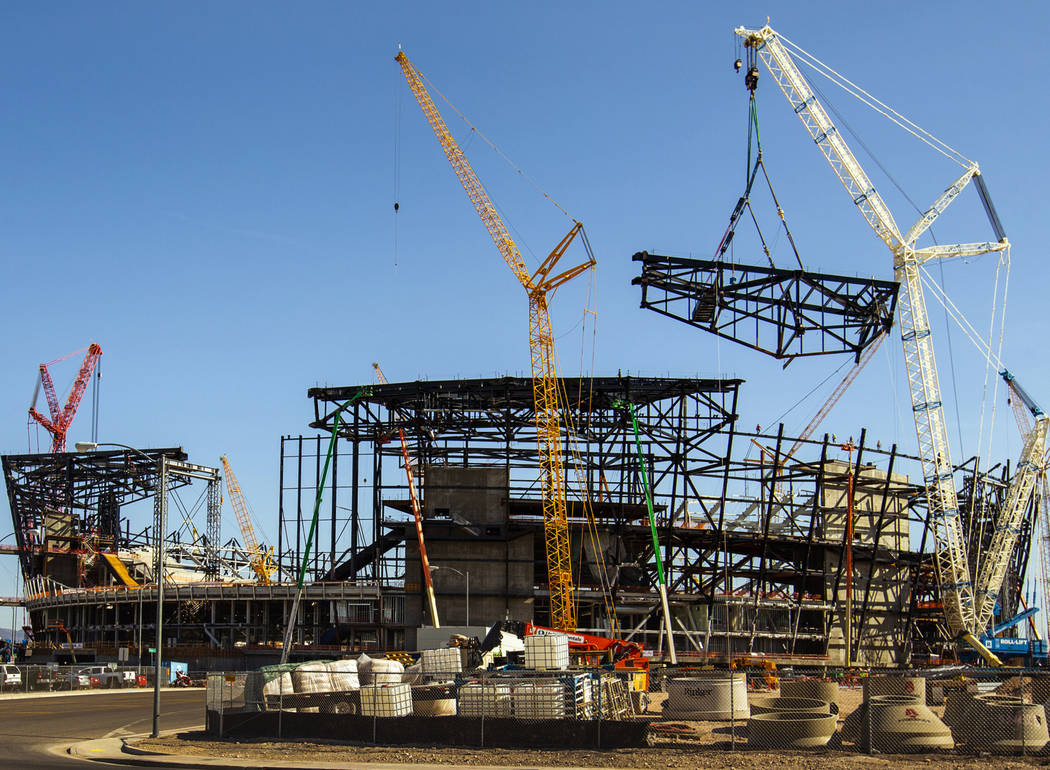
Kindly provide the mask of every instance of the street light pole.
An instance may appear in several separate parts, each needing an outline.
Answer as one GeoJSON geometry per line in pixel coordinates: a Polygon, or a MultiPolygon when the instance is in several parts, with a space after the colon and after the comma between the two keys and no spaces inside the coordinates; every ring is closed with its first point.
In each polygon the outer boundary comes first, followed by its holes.
{"type": "Polygon", "coordinates": [[[447,570],[456,573],[465,578],[466,625],[469,626],[469,595],[469,570],[463,571],[456,568],[443,565],[430,565],[428,569],[432,572],[438,570],[447,570]]]}
{"type": "Polygon", "coordinates": [[[159,737],[160,694],[162,670],[163,616],[164,589],[165,537],[167,514],[167,467],[166,458],[162,456],[158,460],[158,481],[155,496],[154,522],[156,547],[155,574],[157,597],[156,624],[156,647],[154,675],[153,719],[151,737],[159,737]]]}

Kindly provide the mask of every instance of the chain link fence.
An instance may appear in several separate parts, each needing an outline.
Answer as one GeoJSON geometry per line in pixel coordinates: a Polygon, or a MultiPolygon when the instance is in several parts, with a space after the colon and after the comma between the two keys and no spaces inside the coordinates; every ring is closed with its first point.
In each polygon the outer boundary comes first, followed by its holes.
{"type": "Polygon", "coordinates": [[[106,664],[54,665],[11,663],[0,664],[0,696],[19,693],[43,693],[47,692],[147,687],[153,684],[153,670],[135,667],[112,667],[106,664]]]}
{"type": "Polygon", "coordinates": [[[207,724],[210,735],[226,739],[331,740],[378,745],[443,745],[465,747],[518,747],[590,749],[674,746],[681,748],[778,751],[832,750],[865,754],[1050,755],[1045,706],[1050,697],[1050,675],[985,672],[932,676],[891,674],[870,676],[853,680],[717,671],[679,671],[653,676],[647,684],[638,672],[596,669],[467,671],[419,665],[365,672],[353,660],[267,667],[260,671],[210,674],[207,681],[207,724]]]}

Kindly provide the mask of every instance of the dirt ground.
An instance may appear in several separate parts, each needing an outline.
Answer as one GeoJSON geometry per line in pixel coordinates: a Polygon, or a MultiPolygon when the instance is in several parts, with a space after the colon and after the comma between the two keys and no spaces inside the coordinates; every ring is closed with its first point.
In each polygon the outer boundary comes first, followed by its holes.
{"type": "Polygon", "coordinates": [[[973,757],[942,755],[906,756],[870,756],[840,751],[784,752],[733,751],[704,749],[696,745],[659,746],[643,749],[549,751],[545,750],[473,749],[442,747],[381,747],[315,743],[210,741],[201,733],[186,733],[165,738],[140,740],[133,745],[146,750],[190,755],[263,760],[278,759],[391,763],[425,763],[439,765],[546,767],[588,767],[641,769],[656,768],[696,768],[758,770],[776,770],[780,768],[804,768],[808,770],[847,770],[851,768],[927,768],[931,770],[971,768],[979,761],[983,767],[1008,768],[1029,768],[1046,764],[1046,758],[973,757]]]}

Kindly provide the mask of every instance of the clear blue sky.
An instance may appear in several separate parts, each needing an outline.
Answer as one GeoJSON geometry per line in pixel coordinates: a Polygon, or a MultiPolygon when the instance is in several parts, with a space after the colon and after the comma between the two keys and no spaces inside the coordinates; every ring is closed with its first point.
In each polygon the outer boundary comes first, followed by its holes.
{"type": "MultiPolygon", "coordinates": [[[[6,4],[2,10],[0,155],[3,161],[0,305],[8,322],[0,371],[0,452],[26,452],[26,413],[37,365],[96,341],[104,348],[100,439],[146,446],[183,445],[196,463],[213,464],[226,452],[266,529],[274,532],[279,436],[305,432],[312,413],[307,387],[369,382],[377,359],[391,380],[522,374],[528,371],[526,300],[477,219],[393,61],[398,45],[463,113],[586,227],[599,262],[590,295],[599,322],[594,372],[744,377],[742,424],[769,423],[841,364],[831,358],[788,367],[638,308],[635,250],[708,257],[743,186],[746,95],[734,72],[736,25],[760,26],[774,7],[772,26],[981,164],[1014,247],[1005,357],[1035,396],[1050,400],[1045,340],[1045,208],[1047,110],[1039,36],[1050,20],[1046,3],[653,3],[231,3],[118,3],[6,4]]],[[[759,111],[768,164],[807,267],[888,279],[891,263],[763,70],[759,111]]],[[[877,356],[826,426],[845,436],[867,424],[873,439],[915,447],[898,339],[877,356]]],[[[446,118],[527,250],[544,255],[571,224],[446,111],[446,118]]],[[[923,208],[958,174],[958,169],[824,85],[895,178],[923,208]]],[[[986,328],[994,261],[944,267],[947,287],[979,328],[986,328]]],[[[564,372],[578,373],[587,278],[557,296],[553,309],[564,372]]],[[[953,340],[966,454],[973,453],[984,368],[959,336],[953,340]]],[[[943,242],[985,240],[992,236],[971,190],[936,235],[943,242]]],[[[1017,454],[1016,429],[1001,397],[997,453],[1017,454]]],[[[786,418],[789,430],[799,431],[834,383],[786,418]]],[[[70,433],[70,442],[89,437],[90,411],[86,404],[70,433]]],[[[893,205],[901,203],[866,155],[860,155],[893,205]]],[[[0,562],[0,580],[13,584],[15,559],[0,562]]],[[[67,389],[76,367],[69,362],[55,373],[67,389]]],[[[942,354],[942,384],[951,392],[953,377],[942,354]]],[[[915,217],[904,204],[896,209],[903,228],[915,217]]]]}

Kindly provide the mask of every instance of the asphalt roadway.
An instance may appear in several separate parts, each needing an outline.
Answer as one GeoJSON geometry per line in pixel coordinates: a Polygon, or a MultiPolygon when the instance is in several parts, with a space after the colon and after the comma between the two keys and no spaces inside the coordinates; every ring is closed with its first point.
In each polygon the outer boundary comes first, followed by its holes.
{"type": "MultiPolygon", "coordinates": [[[[105,693],[49,697],[0,699],[0,768],[68,768],[125,767],[121,765],[85,761],[49,751],[54,747],[64,747],[83,740],[149,733],[152,728],[152,690],[117,694],[105,693]]],[[[204,689],[166,691],[161,693],[161,730],[181,729],[202,725],[204,721],[204,689]]]]}

